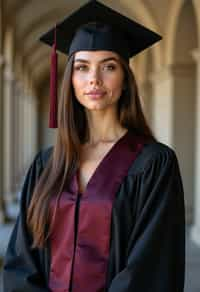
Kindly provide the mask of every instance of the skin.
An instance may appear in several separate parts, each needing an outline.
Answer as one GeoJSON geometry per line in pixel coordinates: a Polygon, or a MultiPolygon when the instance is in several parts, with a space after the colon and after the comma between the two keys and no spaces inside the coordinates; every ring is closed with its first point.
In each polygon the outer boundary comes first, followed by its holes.
{"type": "Polygon", "coordinates": [[[84,106],[89,125],[90,137],[89,145],[97,146],[100,143],[117,141],[126,131],[119,123],[117,119],[117,104],[124,86],[124,73],[118,54],[110,51],[81,51],[76,53],[73,66],[72,83],[77,100],[84,106]],[[97,91],[97,94],[90,94],[92,90],[97,91]]]}

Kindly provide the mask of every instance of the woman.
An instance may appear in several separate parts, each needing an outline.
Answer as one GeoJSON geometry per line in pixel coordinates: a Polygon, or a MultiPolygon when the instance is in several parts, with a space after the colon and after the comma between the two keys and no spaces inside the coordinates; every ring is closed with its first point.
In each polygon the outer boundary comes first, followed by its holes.
{"type": "MultiPolygon", "coordinates": [[[[62,28],[81,19],[83,23],[70,40],[70,44],[67,51],[69,56],[64,77],[62,92],[59,104],[57,141],[55,147],[42,151],[37,155],[30,168],[23,187],[20,212],[8,246],[4,267],[4,292],[17,291],[24,292],[49,291],[98,292],[102,291],[117,292],[183,292],[184,286],[185,252],[185,232],[184,197],[178,164],[174,151],[155,140],[145,120],[141,107],[133,74],[128,65],[129,58],[146,47],[158,40],[158,37],[139,25],[128,20],[127,26],[133,33],[130,40],[120,30],[116,31],[115,25],[107,20],[116,19],[122,21],[120,14],[95,1],[91,1],[58,26],[57,33],[62,28]],[[151,38],[144,46],[144,40],[140,43],[137,33],[139,29],[151,38]],[[86,22],[81,16],[96,15],[98,23],[86,22]],[[102,24],[102,17],[107,19],[102,24]]],[[[61,52],[63,47],[59,44],[61,52]]]]}

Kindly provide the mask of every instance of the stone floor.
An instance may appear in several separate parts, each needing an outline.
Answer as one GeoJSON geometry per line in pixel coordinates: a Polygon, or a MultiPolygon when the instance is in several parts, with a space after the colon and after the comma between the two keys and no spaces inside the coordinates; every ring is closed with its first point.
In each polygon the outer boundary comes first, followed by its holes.
{"type": "MultiPolygon", "coordinates": [[[[184,292],[200,292],[200,247],[199,247],[190,240],[189,236],[190,230],[188,226],[187,230],[186,241],[186,271],[185,288],[184,292]]],[[[0,258],[5,252],[7,244],[12,228],[13,224],[9,224],[1,226],[0,227],[0,258]]],[[[16,214],[16,208],[10,210],[11,215],[14,217],[16,214]]],[[[5,292],[7,291],[2,291],[1,284],[1,272],[0,275],[0,292],[5,292]]]]}

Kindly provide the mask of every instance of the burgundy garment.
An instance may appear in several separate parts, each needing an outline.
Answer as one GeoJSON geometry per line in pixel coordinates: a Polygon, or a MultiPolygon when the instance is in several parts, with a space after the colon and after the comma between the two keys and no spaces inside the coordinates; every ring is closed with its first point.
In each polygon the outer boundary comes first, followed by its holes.
{"type": "MultiPolygon", "coordinates": [[[[84,193],[80,194],[78,190],[78,184],[77,173],[74,174],[68,191],[63,192],[59,201],[52,232],[50,239],[51,247],[51,262],[49,282],[49,288],[54,292],[67,292],[71,291],[76,292],[103,292],[105,288],[106,276],[109,252],[112,206],[117,192],[123,179],[127,174],[130,167],[143,145],[142,139],[128,132],[115,143],[111,149],[102,160],[96,169],[88,183],[84,193]]],[[[51,200],[51,215],[55,205],[55,199],[51,200]]]]}

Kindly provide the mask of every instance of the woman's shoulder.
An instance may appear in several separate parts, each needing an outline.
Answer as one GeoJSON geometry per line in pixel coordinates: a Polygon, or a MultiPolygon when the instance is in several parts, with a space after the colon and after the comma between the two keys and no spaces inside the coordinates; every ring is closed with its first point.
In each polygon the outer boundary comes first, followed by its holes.
{"type": "Polygon", "coordinates": [[[53,152],[54,146],[50,146],[43,149],[40,149],[35,156],[33,160],[33,164],[41,165],[39,166],[42,168],[44,168],[47,162],[51,156],[53,152]]]}
{"type": "Polygon", "coordinates": [[[50,146],[46,148],[41,150],[40,153],[41,161],[43,166],[45,166],[47,162],[51,156],[53,152],[54,146],[50,146]]]}
{"type": "Polygon", "coordinates": [[[171,163],[176,162],[177,162],[177,158],[175,152],[172,148],[165,144],[157,141],[150,141],[152,142],[144,143],[142,150],[138,153],[138,154],[136,158],[129,171],[130,176],[131,175],[141,173],[145,171],[147,169],[152,167],[156,165],[160,165],[160,167],[164,167],[171,163]]]}

